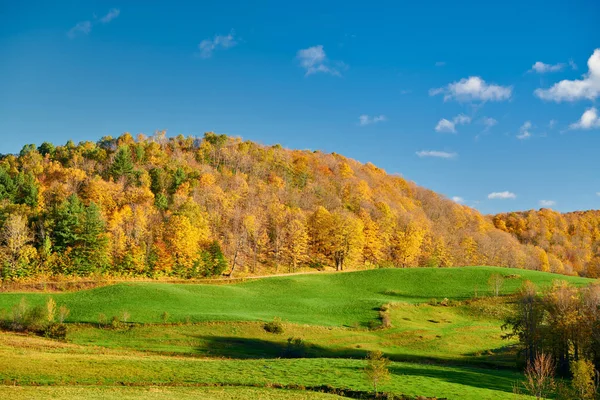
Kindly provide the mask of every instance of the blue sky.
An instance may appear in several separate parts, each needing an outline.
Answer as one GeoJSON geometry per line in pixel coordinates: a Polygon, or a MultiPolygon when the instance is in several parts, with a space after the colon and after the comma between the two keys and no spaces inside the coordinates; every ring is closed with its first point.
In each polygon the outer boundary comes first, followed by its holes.
{"type": "Polygon", "coordinates": [[[0,4],[0,153],[18,152],[25,143],[96,140],[105,135],[117,136],[124,132],[152,134],[157,129],[167,129],[169,134],[201,135],[208,130],[269,144],[280,143],[286,147],[332,151],[374,164],[487,213],[537,208],[545,204],[562,211],[600,208],[600,175],[597,168],[600,150],[600,51],[600,3],[596,1],[333,2],[241,2],[75,1],[22,1],[0,4]]]}

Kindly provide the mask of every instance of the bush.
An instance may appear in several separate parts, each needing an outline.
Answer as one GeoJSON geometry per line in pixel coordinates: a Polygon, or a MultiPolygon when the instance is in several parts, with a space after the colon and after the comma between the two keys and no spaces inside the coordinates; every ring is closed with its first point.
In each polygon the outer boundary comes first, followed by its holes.
{"type": "Polygon", "coordinates": [[[68,329],[67,330],[67,325],[62,323],[53,323],[46,327],[46,328],[44,332],[44,336],[54,339],[64,340],[66,337],[68,329]]]}
{"type": "Polygon", "coordinates": [[[300,338],[291,337],[287,339],[287,343],[286,348],[284,353],[284,357],[291,358],[301,358],[305,357],[306,351],[306,346],[303,340],[300,338]]]}
{"type": "Polygon", "coordinates": [[[265,323],[264,326],[264,330],[270,333],[278,334],[282,334],[284,331],[282,323],[280,318],[276,316],[273,320],[273,321],[265,323]]]}
{"type": "Polygon", "coordinates": [[[166,311],[165,311],[161,314],[161,318],[164,325],[165,324],[168,322],[169,317],[169,313],[166,311]]]}

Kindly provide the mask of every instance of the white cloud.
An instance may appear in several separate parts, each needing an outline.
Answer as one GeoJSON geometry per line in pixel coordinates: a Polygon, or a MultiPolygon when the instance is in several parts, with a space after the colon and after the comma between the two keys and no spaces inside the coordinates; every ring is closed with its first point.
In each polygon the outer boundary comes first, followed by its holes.
{"type": "Polygon", "coordinates": [[[593,107],[586,110],[582,115],[579,121],[575,123],[570,124],[569,128],[572,129],[583,129],[583,130],[596,128],[600,128],[600,118],[596,108],[593,107]]]}
{"type": "Polygon", "coordinates": [[[458,196],[454,196],[450,199],[455,202],[459,204],[464,204],[465,201],[464,198],[458,196]]]}
{"type": "MultiPolygon", "coordinates": [[[[302,49],[297,52],[297,58],[300,62],[300,64],[306,71],[305,76],[321,72],[337,76],[341,76],[339,70],[330,66],[330,63],[323,48],[323,45],[317,45],[306,49],[302,49]]],[[[340,61],[340,67],[347,67],[344,63],[340,61]]]]}
{"type": "Polygon", "coordinates": [[[548,125],[549,129],[553,129],[556,125],[558,121],[554,119],[553,119],[549,121],[548,125]]]}
{"type": "Polygon", "coordinates": [[[446,65],[446,62],[444,61],[437,61],[435,64],[436,67],[441,67],[446,65]]]}
{"type": "Polygon", "coordinates": [[[581,99],[595,100],[600,94],[600,49],[596,49],[588,60],[588,73],[584,74],[582,80],[563,80],[557,83],[548,89],[543,89],[539,88],[534,91],[535,95],[544,100],[550,100],[558,102],[565,101],[573,101],[581,99]]]}
{"type": "Polygon", "coordinates": [[[596,195],[599,196],[600,196],[600,192],[597,192],[596,195]]]}
{"type": "Polygon", "coordinates": [[[213,39],[208,39],[202,40],[198,46],[200,53],[200,57],[206,59],[212,57],[214,51],[221,49],[227,49],[235,46],[239,43],[236,41],[234,29],[227,35],[215,35],[213,39]]]}
{"type": "Polygon", "coordinates": [[[488,199],[516,199],[517,196],[513,193],[508,191],[505,191],[501,192],[493,192],[488,195],[488,199]]]}
{"type": "Polygon", "coordinates": [[[572,70],[577,70],[578,68],[577,64],[571,59],[570,59],[568,63],[572,70]]]}
{"type": "Polygon", "coordinates": [[[538,61],[534,64],[529,72],[534,72],[542,74],[544,73],[561,71],[565,66],[565,64],[564,63],[560,63],[552,65],[553,64],[547,64],[538,61]]]}
{"type": "Polygon", "coordinates": [[[526,121],[520,128],[520,132],[516,137],[521,140],[527,139],[531,137],[532,136],[530,131],[532,127],[532,125],[530,121],[526,121]]]}
{"type": "Polygon", "coordinates": [[[459,81],[451,83],[444,87],[432,89],[429,92],[430,96],[434,96],[440,94],[444,94],[444,102],[453,99],[460,102],[483,101],[481,102],[492,101],[499,101],[508,100],[512,94],[512,87],[486,83],[481,77],[473,76],[468,78],[464,78],[459,81]]]}
{"type": "Polygon", "coordinates": [[[543,207],[551,207],[557,204],[556,203],[556,202],[552,200],[540,200],[539,203],[540,206],[543,207]]]}
{"type": "Polygon", "coordinates": [[[484,131],[487,131],[497,124],[499,122],[495,119],[490,117],[483,117],[480,121],[485,127],[484,131]]]}
{"type": "Polygon", "coordinates": [[[119,9],[115,9],[113,8],[103,17],[100,20],[100,22],[104,24],[108,23],[119,16],[120,15],[120,11],[119,9]]]}
{"type": "MultiPolygon", "coordinates": [[[[93,26],[98,23],[88,20],[77,23],[73,28],[72,28],[67,32],[67,36],[72,39],[80,35],[88,35],[91,31],[93,26]]],[[[120,15],[120,10],[113,8],[107,14],[98,20],[100,23],[105,24],[109,23],[120,15]]],[[[94,16],[94,21],[97,21],[96,16],[94,16]]]]}
{"type": "Polygon", "coordinates": [[[451,121],[447,119],[441,119],[437,124],[435,128],[436,132],[445,132],[456,133],[456,125],[467,124],[471,122],[471,118],[463,114],[456,115],[451,121]]]}
{"type": "Polygon", "coordinates": [[[451,159],[457,157],[457,154],[455,153],[440,151],[426,150],[422,150],[424,151],[420,151],[416,152],[417,156],[422,157],[420,158],[427,157],[433,157],[447,159],[451,159]]]}
{"type": "Polygon", "coordinates": [[[92,23],[89,21],[85,21],[77,23],[73,28],[72,28],[68,31],[67,36],[72,39],[81,34],[84,35],[88,35],[91,31],[92,27],[92,23]]]}
{"type": "Polygon", "coordinates": [[[403,95],[408,94],[412,92],[412,90],[406,89],[402,90],[401,89],[400,94],[403,95]]]}
{"type": "Polygon", "coordinates": [[[359,116],[359,125],[361,126],[365,126],[371,124],[376,124],[376,123],[385,121],[388,119],[383,115],[375,116],[371,117],[368,115],[364,114],[359,116]]]}

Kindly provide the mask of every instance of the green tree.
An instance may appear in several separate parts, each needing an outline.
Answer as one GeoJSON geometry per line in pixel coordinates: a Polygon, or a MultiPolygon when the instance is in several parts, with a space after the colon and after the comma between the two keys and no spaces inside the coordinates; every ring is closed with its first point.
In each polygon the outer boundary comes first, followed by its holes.
{"type": "Polygon", "coordinates": [[[228,267],[228,263],[224,255],[219,242],[215,240],[209,245],[207,249],[202,252],[203,275],[208,276],[218,276],[222,274],[228,267]]]}
{"type": "Polygon", "coordinates": [[[132,159],[132,155],[129,146],[124,145],[119,147],[116,153],[112,164],[109,169],[109,173],[115,181],[122,177],[129,178],[133,173],[134,167],[132,159]]]}
{"type": "Polygon", "coordinates": [[[390,378],[389,367],[390,361],[384,357],[382,352],[377,350],[378,351],[369,352],[367,356],[367,365],[365,368],[365,374],[370,383],[372,384],[374,389],[375,395],[377,398],[378,390],[378,385],[383,382],[390,378]]]}

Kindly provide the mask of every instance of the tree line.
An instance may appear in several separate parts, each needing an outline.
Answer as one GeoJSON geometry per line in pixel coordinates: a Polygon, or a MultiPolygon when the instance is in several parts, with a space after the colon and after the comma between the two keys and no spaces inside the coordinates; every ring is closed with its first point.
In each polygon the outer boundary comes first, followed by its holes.
{"type": "Polygon", "coordinates": [[[370,163],[362,164],[338,154],[284,149],[280,145],[268,146],[209,132],[201,138],[180,136],[168,138],[164,131],[150,136],[124,134],[117,138],[105,137],[96,142],[26,145],[18,155],[0,156],[0,263],[2,279],[38,279],[56,276],[87,276],[95,274],[118,276],[173,276],[187,278],[243,273],[248,274],[295,271],[301,268],[415,267],[419,266],[494,265],[569,273],[557,257],[535,244],[521,245],[513,235],[495,228],[492,220],[473,209],[455,203],[396,175],[391,175],[370,163]]]}

